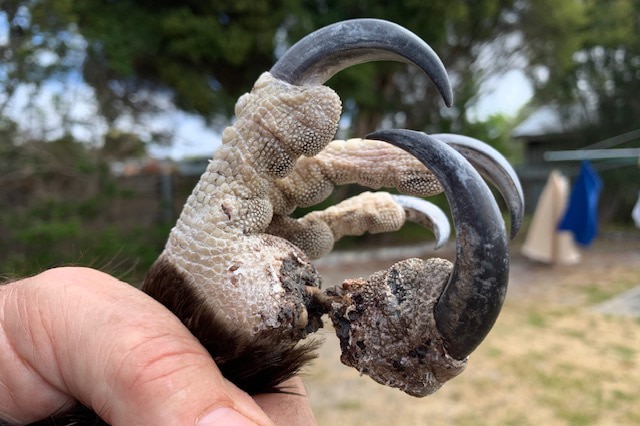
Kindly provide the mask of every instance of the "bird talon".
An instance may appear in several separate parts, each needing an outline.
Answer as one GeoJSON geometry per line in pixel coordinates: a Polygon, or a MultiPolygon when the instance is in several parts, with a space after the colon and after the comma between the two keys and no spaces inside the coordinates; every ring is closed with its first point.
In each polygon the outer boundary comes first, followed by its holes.
{"type": "Polygon", "coordinates": [[[213,356],[225,377],[250,393],[273,388],[296,373],[312,356],[316,344],[298,341],[322,326],[321,315],[330,313],[346,351],[342,357],[362,372],[371,371],[374,379],[418,395],[426,393],[451,374],[489,331],[504,297],[508,267],[505,226],[487,187],[466,160],[445,144],[424,135],[395,131],[370,135],[370,140],[330,141],[337,129],[341,106],[337,94],[321,84],[342,69],[364,61],[393,59],[415,64],[431,77],[448,106],[452,101],[451,88],[444,65],[428,45],[407,30],[386,21],[365,19],[341,22],[313,33],[292,47],[270,70],[259,78],[251,92],[242,96],[236,106],[236,122],[223,132],[223,142],[184,207],[161,256],[148,273],[142,288],[179,316],[213,356]],[[436,325],[401,349],[395,344],[388,346],[400,352],[379,356],[381,371],[362,366],[353,357],[377,339],[394,338],[405,341],[400,324],[386,330],[376,323],[360,327],[353,325],[369,317],[391,324],[391,320],[375,310],[385,306],[365,299],[367,292],[383,291],[384,286],[348,279],[341,287],[320,291],[320,277],[308,258],[325,255],[339,236],[359,232],[379,232],[397,229],[408,218],[433,228],[439,244],[444,241],[446,220],[434,218],[422,201],[379,193],[359,196],[298,221],[287,216],[298,206],[312,206],[328,196],[335,185],[354,182],[374,187],[393,186],[415,196],[430,196],[445,190],[452,208],[458,248],[456,261],[446,279],[430,268],[439,263],[410,261],[387,272],[388,294],[397,306],[419,306],[420,295],[429,288],[425,283],[439,276],[441,291],[432,309],[414,309],[415,318],[401,321],[424,321],[430,317],[436,325]],[[406,375],[408,365],[427,361],[434,366],[426,370],[436,378],[436,382],[406,375]],[[344,344],[346,336],[357,328],[368,334],[370,341],[355,338],[355,349],[344,344]],[[400,285],[408,273],[416,275],[411,286],[400,285]],[[473,177],[467,182],[457,178],[460,174],[473,177]],[[295,220],[299,228],[291,232],[295,220]],[[478,288],[489,290],[479,295],[478,288]]]}

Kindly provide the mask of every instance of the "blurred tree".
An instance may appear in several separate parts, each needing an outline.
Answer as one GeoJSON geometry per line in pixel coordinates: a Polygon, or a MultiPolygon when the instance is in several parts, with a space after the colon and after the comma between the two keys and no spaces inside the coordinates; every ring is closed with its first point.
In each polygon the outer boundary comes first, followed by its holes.
{"type": "Polygon", "coordinates": [[[104,135],[104,143],[101,149],[101,156],[107,160],[115,160],[139,157],[143,157],[147,154],[146,145],[138,136],[132,133],[124,132],[112,129],[104,135]]]}
{"type": "Polygon", "coordinates": [[[68,33],[80,34],[85,42],[82,71],[83,77],[95,90],[102,114],[110,126],[123,114],[135,115],[157,109],[160,96],[169,95],[180,108],[196,112],[210,119],[221,116],[230,117],[237,96],[249,89],[259,74],[270,68],[279,52],[309,32],[336,21],[359,17],[377,17],[399,22],[429,42],[449,69],[455,86],[456,102],[454,108],[445,112],[433,86],[413,68],[398,64],[365,64],[339,74],[331,83],[345,100],[346,111],[352,120],[352,135],[361,135],[381,125],[461,131],[468,121],[466,112],[477,98],[478,87],[488,73],[503,70],[520,47],[508,41],[517,28],[519,8],[517,0],[447,0],[391,2],[376,2],[369,0],[258,0],[151,1],[63,0],[4,0],[13,6],[6,13],[12,23],[19,10],[26,11],[32,16],[28,30],[42,32],[42,38],[59,39],[60,35],[48,30],[51,24],[56,28],[66,28],[68,33]]]}
{"type": "Polygon", "coordinates": [[[488,74],[505,70],[520,47],[509,41],[517,29],[518,2],[514,0],[447,0],[394,2],[315,0],[208,1],[112,2],[101,0],[74,2],[73,8],[80,32],[88,40],[87,61],[84,68],[85,79],[96,89],[104,113],[110,123],[127,108],[147,108],[154,103],[153,93],[171,93],[179,106],[214,119],[220,114],[228,118],[238,96],[249,89],[259,74],[270,68],[279,52],[311,31],[340,20],[361,17],[377,17],[399,22],[429,42],[442,58],[452,77],[456,99],[454,108],[445,110],[431,83],[414,68],[399,64],[364,64],[339,74],[331,83],[345,100],[345,110],[352,123],[348,136],[361,136],[381,125],[461,132],[470,129],[467,111],[477,99],[479,86],[488,74]]]}
{"type": "Polygon", "coordinates": [[[0,20],[5,19],[6,35],[0,39],[1,83],[0,115],[19,85],[26,82],[33,91],[43,82],[76,69],[94,89],[108,128],[121,116],[152,112],[168,97],[180,107],[201,114],[211,120],[231,116],[236,98],[248,89],[262,71],[269,69],[279,52],[309,32],[336,21],[359,17],[378,17],[401,23],[431,44],[450,71],[456,97],[454,108],[445,111],[432,85],[413,68],[398,64],[365,64],[338,74],[331,83],[345,100],[345,110],[352,120],[351,135],[361,135],[380,125],[457,132],[471,129],[467,112],[477,99],[479,87],[487,76],[514,67],[525,69],[536,87],[540,102],[574,103],[578,100],[596,111],[598,129],[608,125],[620,131],[631,128],[640,107],[632,95],[638,91],[638,37],[634,37],[639,8],[637,0],[471,0],[447,0],[388,2],[365,0],[190,0],[186,1],[30,0],[4,0],[0,20]]]}
{"type": "Polygon", "coordinates": [[[121,113],[122,108],[127,106],[148,108],[154,100],[149,94],[171,92],[178,107],[212,118],[219,114],[229,117],[238,96],[249,89],[259,74],[269,69],[273,62],[273,43],[281,23],[289,12],[291,0],[259,0],[125,1],[85,0],[72,2],[80,32],[88,40],[87,59],[84,69],[84,78],[97,90],[104,114],[112,121],[121,113]]]}
{"type": "Polygon", "coordinates": [[[15,99],[19,88],[23,89],[27,102],[32,102],[38,92],[47,81],[66,80],[68,74],[82,65],[83,46],[81,38],[76,35],[70,26],[71,16],[68,9],[60,2],[53,2],[45,11],[38,7],[30,7],[31,3],[38,6],[39,2],[3,0],[0,14],[0,116],[4,116],[7,109],[15,99]]]}
{"type": "MultiPolygon", "coordinates": [[[[129,135],[115,135],[104,153],[67,137],[51,141],[26,141],[17,146],[3,143],[0,131],[0,236],[0,282],[7,277],[29,275],[50,267],[73,264],[91,265],[112,273],[132,283],[140,282],[144,274],[158,255],[167,237],[169,225],[154,222],[155,215],[159,215],[159,200],[138,201],[139,194],[148,199],[153,193],[143,188],[139,190],[124,187],[122,182],[109,174],[109,165],[105,159],[120,155],[129,155],[138,151],[140,143],[129,135]],[[142,218],[143,227],[139,221],[130,219],[131,214],[142,218]]],[[[143,176],[139,183],[149,186],[155,184],[154,176],[143,176]]]]}
{"type": "MultiPolygon", "coordinates": [[[[640,3],[636,0],[570,0],[562,2],[542,0],[535,2],[528,2],[526,18],[523,22],[523,33],[527,39],[537,41],[526,43],[527,55],[530,65],[530,78],[536,84],[537,104],[552,104],[582,108],[586,119],[584,126],[586,140],[592,142],[640,128],[640,101],[636,95],[640,90],[640,39],[637,35],[637,29],[640,22],[640,3]]],[[[563,108],[569,113],[575,112],[574,108],[563,108]]]]}

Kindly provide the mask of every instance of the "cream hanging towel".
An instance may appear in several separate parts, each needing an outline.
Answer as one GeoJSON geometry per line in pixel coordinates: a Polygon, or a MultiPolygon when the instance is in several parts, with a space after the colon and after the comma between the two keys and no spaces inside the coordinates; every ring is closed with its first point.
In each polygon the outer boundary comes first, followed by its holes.
{"type": "Polygon", "coordinates": [[[631,215],[636,227],[640,229],[640,191],[639,193],[639,197],[632,211],[631,215]]]}
{"type": "Polygon", "coordinates": [[[569,194],[569,182],[558,170],[552,170],[540,197],[533,216],[531,224],[521,251],[525,256],[537,261],[555,264],[574,264],[580,262],[581,256],[570,231],[561,231],[557,230],[558,223],[565,211],[569,194]]]}

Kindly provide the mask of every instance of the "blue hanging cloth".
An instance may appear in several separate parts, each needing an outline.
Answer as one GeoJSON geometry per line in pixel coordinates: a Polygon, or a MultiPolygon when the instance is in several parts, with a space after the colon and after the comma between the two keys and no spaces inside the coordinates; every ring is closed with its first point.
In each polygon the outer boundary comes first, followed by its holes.
{"type": "Polygon", "coordinates": [[[571,231],[574,235],[576,242],[584,246],[589,246],[596,235],[598,226],[597,217],[597,211],[598,201],[603,184],[601,179],[597,174],[588,161],[582,161],[580,174],[573,187],[570,196],[568,207],[558,226],[558,229],[571,231]]]}

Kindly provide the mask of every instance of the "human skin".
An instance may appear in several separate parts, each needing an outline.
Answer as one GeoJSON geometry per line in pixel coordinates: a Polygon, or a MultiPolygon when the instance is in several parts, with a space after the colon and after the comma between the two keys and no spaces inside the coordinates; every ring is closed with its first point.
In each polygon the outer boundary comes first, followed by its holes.
{"type": "Polygon", "coordinates": [[[154,424],[177,425],[314,425],[315,421],[301,380],[296,377],[283,384],[287,393],[279,394],[250,396],[225,379],[208,353],[177,318],[161,304],[139,290],[104,273],[88,268],[67,267],[52,269],[35,276],[0,286],[0,419],[13,423],[29,423],[69,408],[77,401],[89,406],[112,425],[145,425],[154,424]]]}

